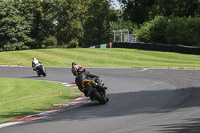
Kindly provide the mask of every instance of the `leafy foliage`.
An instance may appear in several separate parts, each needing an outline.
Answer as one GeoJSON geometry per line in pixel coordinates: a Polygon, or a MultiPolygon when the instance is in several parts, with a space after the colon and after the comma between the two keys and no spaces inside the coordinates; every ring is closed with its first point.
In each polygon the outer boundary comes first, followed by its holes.
{"type": "Polygon", "coordinates": [[[19,11],[12,5],[7,2],[0,0],[0,39],[0,48],[4,50],[14,50],[25,49],[30,48],[26,45],[33,41],[29,36],[30,31],[29,30],[30,26],[23,16],[21,16],[19,11]]]}
{"type": "Polygon", "coordinates": [[[57,43],[57,39],[53,36],[48,36],[50,37],[45,38],[42,44],[42,48],[55,48],[56,47],[58,42],[57,43]]]}
{"type": "Polygon", "coordinates": [[[113,30],[124,29],[128,29],[131,33],[136,32],[134,31],[138,28],[137,24],[133,23],[130,21],[113,21],[111,22],[110,23],[111,29],[113,30]]]}
{"type": "Polygon", "coordinates": [[[56,28],[57,32],[56,37],[58,41],[58,45],[61,46],[65,44],[68,44],[70,41],[79,39],[83,37],[83,24],[86,18],[85,14],[87,10],[87,1],[73,0],[67,0],[63,1],[58,1],[56,2],[57,14],[57,19],[56,17],[57,24],[56,28]]]}
{"type": "Polygon", "coordinates": [[[87,47],[93,45],[97,45],[108,42],[110,38],[110,30],[111,28],[109,22],[117,19],[115,12],[112,10],[110,10],[110,6],[108,1],[106,0],[100,0],[102,1],[96,0],[91,0],[89,6],[87,14],[87,18],[83,26],[84,30],[83,43],[83,47],[87,47]]]}
{"type": "Polygon", "coordinates": [[[109,42],[113,40],[113,30],[122,29],[128,29],[132,33],[138,32],[139,40],[150,42],[165,43],[172,43],[172,40],[177,40],[174,43],[197,45],[199,44],[198,19],[200,12],[200,0],[171,0],[167,1],[159,0],[117,0],[122,4],[121,9],[116,10],[110,6],[113,0],[0,0],[0,51],[5,50],[16,50],[34,48],[70,47],[88,47],[92,45],[97,45],[109,42]],[[187,33],[181,32],[186,28],[181,28],[181,24],[189,29],[188,33],[191,33],[188,39],[183,39],[187,33]],[[167,24],[169,23],[167,18],[170,18],[170,25],[167,24]],[[185,42],[181,41],[185,40],[185,42]]]}
{"type": "Polygon", "coordinates": [[[0,48],[4,50],[12,50],[30,48],[65,47],[75,47],[88,46],[91,44],[98,44],[102,42],[107,42],[110,38],[110,27],[109,23],[111,19],[113,20],[117,18],[115,13],[110,8],[109,2],[106,0],[99,1],[89,0],[81,1],[83,0],[42,0],[44,1],[38,0],[0,0],[1,4],[0,15],[0,24],[1,34],[0,39],[1,43],[0,48]]]}
{"type": "Polygon", "coordinates": [[[185,45],[200,46],[199,31],[198,29],[199,27],[200,1],[200,0],[170,0],[166,1],[160,0],[117,0],[123,4],[123,11],[122,15],[123,21],[130,21],[133,23],[137,23],[139,28],[135,30],[137,37],[139,41],[148,42],[158,43],[173,44],[180,44],[185,45]]]}
{"type": "Polygon", "coordinates": [[[138,24],[142,24],[147,21],[149,21],[153,19],[157,16],[165,16],[180,17],[184,17],[184,16],[188,17],[190,16],[195,17],[199,16],[200,10],[200,1],[198,0],[166,0],[168,1],[162,0],[117,0],[123,4],[123,16],[122,14],[123,20],[129,20],[138,24]]]}
{"type": "Polygon", "coordinates": [[[199,24],[200,22],[200,18],[184,17],[182,18],[178,17],[168,18],[170,17],[157,16],[155,19],[149,22],[144,23],[140,30],[137,31],[138,39],[139,41],[148,42],[159,43],[174,44],[178,44],[196,46],[200,46],[200,37],[199,39],[200,34],[199,30],[200,26],[199,24]]]}

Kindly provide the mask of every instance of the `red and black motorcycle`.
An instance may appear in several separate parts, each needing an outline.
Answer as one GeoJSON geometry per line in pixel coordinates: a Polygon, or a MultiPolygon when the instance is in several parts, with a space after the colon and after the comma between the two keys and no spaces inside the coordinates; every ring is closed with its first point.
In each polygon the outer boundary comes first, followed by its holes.
{"type": "Polygon", "coordinates": [[[105,85],[103,84],[102,84],[100,80],[97,78],[93,79],[84,79],[82,82],[82,84],[84,87],[82,91],[84,92],[88,92],[87,93],[92,101],[95,101],[93,100],[100,102],[102,104],[106,104],[106,101],[107,103],[109,99],[106,96],[106,91],[104,91],[108,88],[103,86],[105,85]]]}

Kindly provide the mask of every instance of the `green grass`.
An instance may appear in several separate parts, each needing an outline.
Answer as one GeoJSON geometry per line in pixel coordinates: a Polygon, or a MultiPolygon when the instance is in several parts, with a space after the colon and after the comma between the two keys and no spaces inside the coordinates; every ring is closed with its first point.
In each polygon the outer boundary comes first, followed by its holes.
{"type": "Polygon", "coordinates": [[[4,78],[0,78],[1,82],[0,87],[0,123],[3,122],[12,120],[15,118],[21,118],[28,115],[33,114],[44,111],[50,109],[55,108],[57,103],[58,104],[62,104],[70,102],[81,94],[79,90],[61,85],[60,83],[43,81],[39,81],[27,79],[20,79],[4,78]],[[59,91],[61,91],[61,95],[59,95],[59,91]]]}
{"type": "MultiPolygon", "coordinates": [[[[26,50],[20,51],[0,52],[0,64],[11,65],[20,65],[27,66],[31,67],[32,57],[36,57],[43,62],[45,66],[52,67],[71,67],[71,63],[75,61],[79,64],[85,67],[101,67],[124,68],[140,67],[145,68],[171,68],[200,69],[200,55],[191,55],[165,52],[147,51],[131,49],[79,49],[46,49],[26,50]]],[[[28,115],[37,113],[49,109],[53,108],[55,104],[60,104],[67,103],[76,97],[81,94],[77,89],[66,87],[58,83],[52,82],[38,81],[34,80],[22,79],[0,78],[1,82],[0,87],[0,122],[10,121],[15,118],[19,118],[28,115]],[[61,90],[62,94],[60,97],[57,93],[61,90]]]]}
{"type": "Polygon", "coordinates": [[[43,62],[45,66],[54,67],[71,67],[71,63],[74,61],[81,65],[85,67],[103,67],[124,68],[140,67],[144,68],[146,67],[149,68],[187,68],[200,69],[200,55],[193,55],[173,53],[167,52],[147,51],[131,49],[116,49],[118,48],[112,49],[85,49],[81,48],[79,49],[48,49],[26,50],[22,51],[0,52],[0,64],[31,66],[32,57],[34,56],[43,62]]]}

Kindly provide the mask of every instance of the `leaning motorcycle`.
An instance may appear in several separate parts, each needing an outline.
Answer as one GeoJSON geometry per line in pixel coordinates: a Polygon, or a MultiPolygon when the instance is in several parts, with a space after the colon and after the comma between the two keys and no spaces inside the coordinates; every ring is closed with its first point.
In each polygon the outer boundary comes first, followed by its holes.
{"type": "Polygon", "coordinates": [[[107,101],[108,103],[108,98],[106,97],[106,93],[107,92],[104,90],[108,88],[104,87],[104,83],[103,85],[100,80],[97,78],[93,79],[86,79],[82,81],[82,83],[84,87],[82,91],[87,91],[87,93],[88,93],[91,100],[94,101],[94,100],[100,102],[102,104],[106,104],[107,101]]]}
{"type": "Polygon", "coordinates": [[[43,64],[41,62],[36,68],[36,72],[38,76],[43,75],[45,78],[46,74],[46,71],[43,64]]]}

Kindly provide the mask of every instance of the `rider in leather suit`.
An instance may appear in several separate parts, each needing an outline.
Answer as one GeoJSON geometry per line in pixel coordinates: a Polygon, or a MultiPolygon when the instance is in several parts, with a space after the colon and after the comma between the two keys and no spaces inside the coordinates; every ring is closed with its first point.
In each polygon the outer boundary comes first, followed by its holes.
{"type": "Polygon", "coordinates": [[[89,95],[87,91],[82,91],[84,87],[83,88],[82,81],[85,79],[94,79],[97,84],[97,87],[104,91],[106,91],[104,90],[108,88],[107,87],[103,87],[100,83],[99,76],[92,74],[88,71],[87,70],[87,69],[82,67],[75,64],[75,62],[73,62],[72,65],[72,72],[74,75],[75,77],[76,75],[75,81],[76,85],[77,85],[79,90],[85,94],[85,96],[87,96],[88,98],[89,95]]]}
{"type": "Polygon", "coordinates": [[[37,66],[42,62],[40,61],[39,61],[35,58],[37,57],[33,57],[32,64],[33,71],[36,71],[37,66]]]}

